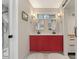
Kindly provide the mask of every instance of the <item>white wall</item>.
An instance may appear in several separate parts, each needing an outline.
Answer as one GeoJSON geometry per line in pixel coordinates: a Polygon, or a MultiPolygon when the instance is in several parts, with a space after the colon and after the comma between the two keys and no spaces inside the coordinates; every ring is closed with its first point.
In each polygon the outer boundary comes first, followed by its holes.
{"type": "Polygon", "coordinates": [[[75,2],[77,0],[73,0],[72,2],[71,0],[65,8],[65,12],[67,13],[64,14],[67,14],[67,20],[66,18],[67,22],[68,26],[67,24],[68,30],[68,34],[71,33],[75,32],[74,31],[74,27],[76,26],[76,19],[75,15],[76,15],[75,2]],[[73,15],[74,13],[74,17],[73,15]]]}
{"type": "Polygon", "coordinates": [[[69,41],[68,34],[70,34],[74,33],[74,28],[76,25],[76,17],[71,15],[74,13],[75,15],[75,0],[72,1],[70,1],[68,5],[65,7],[64,12],[64,54],[67,55],[69,49],[68,48],[69,44],[68,46],[69,41]]]}
{"type": "Polygon", "coordinates": [[[30,4],[28,0],[19,0],[18,9],[18,30],[19,32],[18,33],[19,37],[18,35],[19,47],[18,45],[19,49],[19,59],[24,59],[25,57],[29,52],[29,39],[30,25],[30,21],[29,23],[30,19],[30,14],[32,6],[30,4]],[[29,16],[29,17],[28,21],[23,20],[22,17],[22,11],[25,11],[29,16]]]}
{"type": "Polygon", "coordinates": [[[74,33],[74,28],[76,25],[76,20],[75,16],[72,16],[73,13],[75,13],[75,11],[67,9],[67,13],[68,13],[67,17],[68,25],[68,33],[74,33]]]}

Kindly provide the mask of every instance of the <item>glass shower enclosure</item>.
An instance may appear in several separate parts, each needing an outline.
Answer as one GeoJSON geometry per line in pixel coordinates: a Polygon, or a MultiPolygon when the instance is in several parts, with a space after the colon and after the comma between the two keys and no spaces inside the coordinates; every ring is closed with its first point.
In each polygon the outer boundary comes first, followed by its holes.
{"type": "Polygon", "coordinates": [[[10,56],[9,52],[10,54],[9,50],[10,52],[9,47],[9,37],[8,39],[9,31],[9,16],[8,7],[6,5],[2,4],[2,59],[9,59],[9,54],[10,56]]]}

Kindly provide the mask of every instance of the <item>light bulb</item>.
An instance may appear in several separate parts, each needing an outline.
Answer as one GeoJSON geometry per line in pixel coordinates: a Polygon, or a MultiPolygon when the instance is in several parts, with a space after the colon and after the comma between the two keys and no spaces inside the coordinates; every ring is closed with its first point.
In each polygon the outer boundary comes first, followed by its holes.
{"type": "Polygon", "coordinates": [[[61,16],[60,12],[59,14],[58,12],[57,16],[61,16]]]}

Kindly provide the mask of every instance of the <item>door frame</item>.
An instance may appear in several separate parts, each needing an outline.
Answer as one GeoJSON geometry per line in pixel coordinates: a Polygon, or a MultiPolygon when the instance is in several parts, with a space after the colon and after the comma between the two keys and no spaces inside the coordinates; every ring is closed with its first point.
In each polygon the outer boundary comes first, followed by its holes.
{"type": "Polygon", "coordinates": [[[9,31],[10,29],[9,35],[13,35],[13,38],[10,38],[10,58],[8,59],[18,59],[18,0],[9,0],[9,25],[10,23],[9,27],[9,31]]]}

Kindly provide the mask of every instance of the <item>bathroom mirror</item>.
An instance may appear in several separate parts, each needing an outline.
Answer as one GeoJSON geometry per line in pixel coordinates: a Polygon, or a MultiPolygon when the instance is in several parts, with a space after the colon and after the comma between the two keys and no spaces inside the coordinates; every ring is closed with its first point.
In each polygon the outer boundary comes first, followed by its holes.
{"type": "Polygon", "coordinates": [[[35,28],[37,30],[44,30],[44,20],[40,20],[36,23],[35,28]]]}
{"type": "Polygon", "coordinates": [[[35,25],[35,29],[39,35],[40,33],[40,32],[44,30],[45,28],[44,24],[45,26],[44,20],[38,20],[38,21],[35,25]]]}
{"type": "Polygon", "coordinates": [[[53,33],[57,33],[55,32],[56,30],[56,19],[50,19],[48,23],[48,30],[52,31],[53,33]]]}
{"type": "Polygon", "coordinates": [[[43,31],[48,31],[49,30],[53,32],[54,31],[55,33],[56,25],[56,18],[55,20],[56,16],[55,14],[37,14],[37,19],[38,21],[35,26],[36,31],[40,31],[38,32],[43,31]]]}

